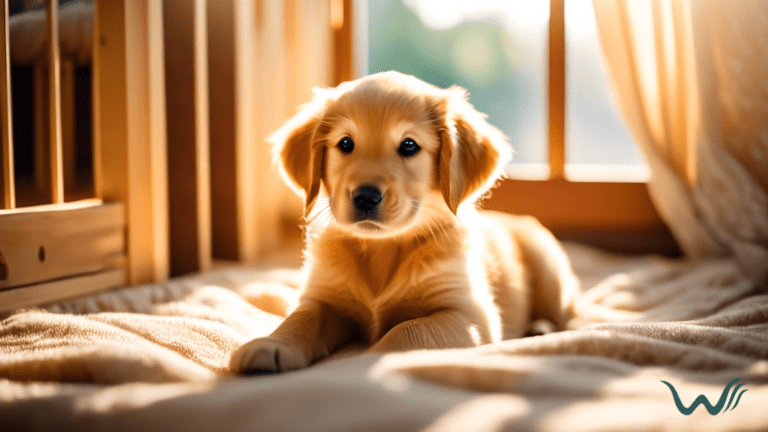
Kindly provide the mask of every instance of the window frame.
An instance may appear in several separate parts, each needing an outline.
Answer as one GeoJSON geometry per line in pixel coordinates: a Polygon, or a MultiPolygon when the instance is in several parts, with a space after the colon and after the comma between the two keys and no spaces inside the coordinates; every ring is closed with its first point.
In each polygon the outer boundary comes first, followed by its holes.
{"type": "MultiPolygon", "coordinates": [[[[667,255],[678,255],[680,251],[676,242],[654,207],[645,182],[570,181],[565,175],[566,80],[565,0],[550,0],[548,79],[548,156],[549,174],[547,179],[527,180],[516,178],[504,178],[482,203],[482,208],[516,214],[534,215],[560,239],[583,242],[611,250],[628,253],[661,253],[667,255]]],[[[367,28],[366,0],[332,0],[332,7],[343,8],[343,22],[333,28],[334,52],[334,85],[361,76],[367,71],[367,58],[360,58],[367,49],[367,40],[361,36],[367,28]]]]}

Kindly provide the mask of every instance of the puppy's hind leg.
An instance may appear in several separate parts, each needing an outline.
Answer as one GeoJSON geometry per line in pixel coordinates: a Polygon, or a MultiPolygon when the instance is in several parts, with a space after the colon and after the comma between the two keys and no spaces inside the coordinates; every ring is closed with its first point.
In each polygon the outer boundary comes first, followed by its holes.
{"type": "Polygon", "coordinates": [[[555,330],[566,330],[569,320],[575,316],[575,301],[580,289],[578,279],[571,267],[569,258],[558,241],[551,232],[541,225],[536,219],[529,217],[520,217],[521,222],[512,226],[513,233],[520,245],[523,252],[525,263],[532,273],[533,284],[531,296],[533,321],[544,319],[549,321],[555,326],[555,330]]]}
{"type": "Polygon", "coordinates": [[[355,332],[353,323],[340,317],[327,305],[318,301],[304,299],[297,309],[287,317],[279,327],[269,336],[255,339],[243,345],[232,354],[229,368],[234,372],[244,374],[252,374],[278,372],[305,368],[313,361],[328,356],[344,343],[351,339],[355,332]]]}
{"type": "Polygon", "coordinates": [[[402,351],[420,349],[438,349],[471,347],[486,343],[491,342],[490,332],[486,328],[473,324],[464,313],[453,310],[442,310],[423,317],[402,322],[391,329],[377,342],[368,351],[379,352],[402,351]]]}

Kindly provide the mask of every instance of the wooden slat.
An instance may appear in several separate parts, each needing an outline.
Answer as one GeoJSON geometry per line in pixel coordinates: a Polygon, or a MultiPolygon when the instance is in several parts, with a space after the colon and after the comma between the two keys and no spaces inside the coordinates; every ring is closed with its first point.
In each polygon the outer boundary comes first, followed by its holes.
{"type": "Polygon", "coordinates": [[[258,86],[253,83],[258,75],[256,20],[256,0],[234,0],[235,29],[234,42],[235,52],[234,56],[235,106],[235,141],[237,178],[236,179],[238,257],[243,262],[255,262],[259,253],[257,206],[258,198],[256,190],[258,175],[254,168],[257,152],[253,144],[258,140],[257,133],[258,86]]]}
{"type": "Polygon", "coordinates": [[[481,207],[515,214],[534,215],[559,238],[578,241],[618,251],[640,253],[660,253],[673,254],[677,252],[677,245],[652,205],[645,183],[575,182],[558,179],[546,181],[503,180],[481,207]]]}
{"type": "MultiPolygon", "coordinates": [[[[208,10],[208,29],[217,29],[208,33],[209,91],[210,150],[211,168],[211,193],[212,253],[215,258],[235,260],[255,255],[243,250],[243,246],[255,244],[255,238],[245,239],[238,235],[244,210],[253,197],[242,196],[238,179],[250,175],[251,171],[242,172],[243,151],[248,152],[249,146],[243,148],[236,132],[237,102],[248,98],[248,90],[237,87],[235,70],[236,68],[235,53],[243,44],[254,43],[243,33],[244,29],[240,22],[244,20],[242,10],[237,15],[239,21],[235,21],[235,8],[244,2],[232,0],[210,0],[208,10]],[[236,35],[244,41],[236,41],[236,35]]],[[[249,58],[255,58],[255,52],[245,52],[249,58]]]]}
{"type": "Polygon", "coordinates": [[[39,60],[33,65],[34,85],[34,174],[34,188],[35,201],[39,201],[44,194],[44,202],[48,204],[50,195],[50,175],[49,164],[50,142],[47,138],[48,124],[48,110],[46,109],[48,102],[47,94],[48,92],[45,61],[39,60]]]}
{"type": "MultiPolygon", "coordinates": [[[[295,0],[287,0],[285,4],[286,10],[285,16],[288,54],[287,59],[287,74],[289,83],[287,108],[289,116],[294,114],[299,105],[310,101],[312,97],[312,88],[316,86],[325,87],[332,86],[334,66],[333,35],[330,26],[330,5],[328,1],[316,0],[309,1],[295,0]]],[[[283,195],[283,212],[294,219],[287,222],[286,226],[296,226],[300,222],[302,201],[286,189],[283,195]]]]}
{"type": "Polygon", "coordinates": [[[31,206],[23,207],[18,207],[14,209],[4,210],[0,210],[0,216],[22,213],[36,213],[50,211],[58,211],[64,209],[75,209],[98,206],[104,203],[102,200],[97,198],[88,198],[67,203],[63,206],[59,204],[35,204],[31,206]]]}
{"type": "MultiPolygon", "coordinates": [[[[286,27],[287,20],[284,2],[279,0],[263,0],[258,2],[256,14],[257,32],[258,73],[256,77],[259,83],[256,139],[255,143],[257,183],[256,187],[257,199],[257,221],[258,250],[260,255],[272,253],[283,241],[283,230],[281,224],[281,218],[284,211],[286,197],[291,198],[296,197],[284,184],[271,158],[271,146],[265,139],[289,117],[287,99],[289,91],[288,54],[286,27]]],[[[330,37],[329,20],[323,23],[326,33],[326,40],[330,37]]],[[[327,14],[317,14],[317,20],[328,19],[327,14]]],[[[305,2],[305,7],[311,7],[311,2],[305,2]]],[[[307,27],[307,32],[312,34],[312,27],[307,27]]],[[[313,66],[305,65],[310,71],[313,66]]],[[[324,1],[325,7],[328,8],[328,2],[324,1]]],[[[306,59],[310,63],[314,59],[306,59]]]]}
{"type": "Polygon", "coordinates": [[[354,15],[354,0],[332,0],[333,12],[331,19],[332,21],[334,44],[334,73],[333,75],[334,85],[338,85],[342,82],[352,80],[354,75],[353,51],[354,15]],[[339,21],[335,14],[340,14],[342,19],[339,21]]]}
{"type": "Polygon", "coordinates": [[[364,76],[369,73],[368,56],[368,27],[369,19],[368,2],[353,0],[353,6],[350,14],[350,18],[352,29],[352,65],[353,71],[352,75],[353,79],[364,76]]]}
{"type": "Polygon", "coordinates": [[[121,203],[84,205],[77,204],[60,204],[47,210],[29,211],[16,210],[0,211],[0,248],[4,269],[4,277],[0,277],[0,290],[15,287],[52,280],[79,274],[98,272],[107,269],[121,268],[124,264],[125,254],[124,228],[125,224],[124,209],[121,203]]]}
{"type": "Polygon", "coordinates": [[[332,67],[332,34],[330,26],[330,7],[328,1],[216,0],[209,7],[210,34],[209,45],[211,120],[212,208],[213,250],[216,257],[253,261],[261,255],[270,253],[284,241],[285,226],[296,226],[301,212],[301,201],[283,184],[271,162],[271,150],[265,138],[293,113],[298,105],[310,100],[312,85],[331,85],[332,67]],[[285,216],[290,215],[295,219],[286,225],[285,216]],[[234,47],[231,53],[227,45],[234,47]]]}
{"type": "Polygon", "coordinates": [[[168,277],[168,241],[167,156],[166,139],[162,3],[149,0],[126,1],[96,0],[95,5],[95,46],[93,70],[95,91],[94,108],[98,112],[94,117],[94,139],[99,156],[100,194],[105,201],[119,201],[125,203],[128,259],[127,270],[128,282],[134,284],[163,280],[168,277]]]}
{"type": "Polygon", "coordinates": [[[209,33],[209,45],[211,122],[212,208],[213,254],[217,257],[252,262],[256,260],[259,250],[257,207],[258,198],[256,190],[258,176],[255,169],[256,159],[258,89],[255,0],[217,0],[209,7],[209,25],[211,29],[220,29],[209,33]]]}
{"type": "Polygon", "coordinates": [[[3,134],[0,138],[0,181],[0,193],[3,197],[0,201],[1,208],[10,209],[15,208],[15,191],[14,168],[13,143],[11,84],[9,29],[9,0],[3,0],[1,5],[0,18],[0,134],[3,134]]]}
{"type": "Polygon", "coordinates": [[[165,69],[167,99],[174,102],[168,105],[168,143],[171,274],[176,275],[209,269],[211,261],[211,223],[209,137],[207,27],[206,0],[170,0],[164,2],[165,69]]]}
{"type": "Polygon", "coordinates": [[[207,12],[209,29],[217,29],[208,33],[209,97],[210,156],[211,166],[211,192],[212,254],[214,258],[237,260],[240,256],[238,249],[238,209],[243,205],[238,202],[236,180],[238,176],[235,124],[235,32],[234,0],[210,0],[207,12]]]}
{"type": "Polygon", "coordinates": [[[195,160],[196,172],[195,181],[197,188],[196,200],[197,208],[197,255],[198,259],[197,270],[204,271],[209,269],[212,261],[211,230],[210,146],[208,53],[207,0],[196,0],[194,4],[194,60],[195,82],[194,88],[195,94],[195,131],[196,135],[195,146],[195,160]]]}
{"type": "Polygon", "coordinates": [[[102,99],[101,84],[102,78],[100,73],[103,54],[100,52],[101,38],[101,21],[98,2],[95,1],[93,11],[92,64],[91,62],[91,120],[92,128],[91,132],[92,152],[93,188],[95,198],[99,199],[103,199],[103,188],[101,129],[102,124],[101,115],[101,104],[98,102],[102,99]]]}
{"type": "Polygon", "coordinates": [[[536,216],[545,225],[553,229],[642,229],[657,226],[661,221],[650,200],[645,183],[575,182],[570,182],[563,179],[544,181],[533,181],[505,179],[493,190],[491,196],[484,203],[483,207],[515,214],[528,214],[536,216]]]}
{"type": "Polygon", "coordinates": [[[565,0],[550,0],[549,43],[549,152],[550,178],[563,178],[565,171],[565,81],[566,77],[565,70],[565,27],[564,6],[565,0]]]}
{"type": "Polygon", "coordinates": [[[77,190],[77,165],[76,118],[75,103],[75,69],[74,62],[70,59],[62,59],[61,64],[61,124],[62,146],[62,154],[64,189],[64,200],[72,200],[77,190]]]}
{"type": "Polygon", "coordinates": [[[58,6],[58,0],[46,0],[47,31],[48,41],[48,69],[49,73],[48,84],[48,111],[50,158],[51,198],[53,203],[64,203],[64,190],[62,144],[61,115],[61,91],[60,68],[59,29],[58,6]]]}
{"type": "Polygon", "coordinates": [[[209,115],[211,172],[216,174],[211,176],[212,257],[233,260],[239,259],[237,233],[238,207],[236,181],[238,174],[235,141],[235,90],[234,73],[235,33],[234,0],[210,0],[207,12],[209,29],[218,29],[208,33],[209,95],[209,115]]]}
{"type": "Polygon", "coordinates": [[[301,0],[286,0],[286,27],[288,47],[288,73],[290,85],[288,108],[292,114],[299,105],[307,102],[312,98],[312,86],[331,86],[333,67],[333,49],[332,32],[330,28],[330,5],[328,1],[318,0],[305,1],[301,0]]]}
{"type": "Polygon", "coordinates": [[[91,274],[83,275],[4,291],[0,291],[0,312],[37,305],[50,302],[84,295],[126,285],[126,274],[124,269],[114,269],[91,274]]]}

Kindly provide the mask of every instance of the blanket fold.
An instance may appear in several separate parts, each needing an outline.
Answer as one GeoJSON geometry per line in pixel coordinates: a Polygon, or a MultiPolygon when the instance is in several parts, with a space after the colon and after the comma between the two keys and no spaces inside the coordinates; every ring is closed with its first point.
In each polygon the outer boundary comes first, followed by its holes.
{"type": "Polygon", "coordinates": [[[768,295],[757,293],[733,260],[684,261],[651,256],[631,257],[614,255],[571,243],[567,249],[584,289],[572,330],[467,349],[337,356],[301,371],[268,377],[238,378],[228,372],[229,355],[243,342],[270,333],[297,303],[299,270],[259,271],[237,267],[159,284],[124,289],[17,312],[0,321],[0,429],[18,426],[28,429],[194,430],[229,429],[332,430],[681,430],[768,430],[768,412],[762,408],[768,397],[768,295]],[[686,407],[702,394],[715,406],[727,383],[737,378],[743,392],[737,405],[712,416],[702,405],[686,416],[678,409],[666,380],[686,407]]]}

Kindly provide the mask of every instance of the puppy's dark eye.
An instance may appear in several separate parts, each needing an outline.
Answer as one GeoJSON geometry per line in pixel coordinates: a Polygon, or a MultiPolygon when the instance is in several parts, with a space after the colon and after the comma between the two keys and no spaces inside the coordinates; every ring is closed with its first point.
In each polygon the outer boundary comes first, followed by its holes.
{"type": "Polygon", "coordinates": [[[414,155],[419,152],[421,148],[416,142],[409,138],[407,138],[401,142],[397,152],[404,157],[409,157],[414,155]]]}
{"type": "Polygon", "coordinates": [[[338,142],[338,147],[343,153],[347,153],[347,154],[352,152],[354,148],[354,144],[353,140],[349,137],[345,137],[338,142]]]}

